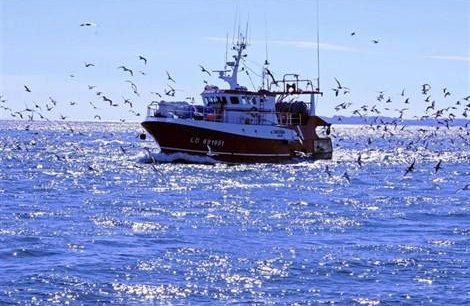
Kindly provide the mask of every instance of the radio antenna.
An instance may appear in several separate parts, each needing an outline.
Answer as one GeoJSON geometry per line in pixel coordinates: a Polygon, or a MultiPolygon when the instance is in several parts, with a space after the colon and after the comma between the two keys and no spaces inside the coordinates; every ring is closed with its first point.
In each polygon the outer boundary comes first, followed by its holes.
{"type": "Polygon", "coordinates": [[[268,56],[268,38],[267,21],[265,17],[265,63],[263,64],[268,65],[269,65],[268,56]]]}
{"type": "Polygon", "coordinates": [[[249,42],[249,13],[248,15],[246,24],[245,35],[246,43],[248,46],[249,42]]]}
{"type": "Polygon", "coordinates": [[[236,44],[235,43],[235,33],[237,25],[238,13],[238,6],[236,9],[236,13],[235,15],[233,28],[232,37],[232,45],[236,44]]]}
{"type": "Polygon", "coordinates": [[[316,30],[317,50],[317,89],[319,92],[320,88],[320,55],[319,36],[319,0],[317,0],[316,3],[316,30]]]}
{"type": "Polygon", "coordinates": [[[228,69],[227,68],[228,54],[228,41],[229,37],[228,37],[229,35],[227,31],[226,36],[226,44],[225,61],[224,70],[228,69]]]}

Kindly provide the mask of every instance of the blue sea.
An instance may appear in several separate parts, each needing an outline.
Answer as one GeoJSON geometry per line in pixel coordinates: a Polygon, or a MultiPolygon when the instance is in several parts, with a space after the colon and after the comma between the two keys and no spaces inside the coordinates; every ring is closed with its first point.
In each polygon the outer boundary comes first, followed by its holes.
{"type": "Polygon", "coordinates": [[[0,304],[43,305],[117,304],[122,305],[187,304],[195,305],[258,304],[303,305],[331,304],[340,305],[461,305],[470,303],[470,138],[468,127],[400,126],[375,127],[352,125],[335,125],[333,130],[334,156],[330,161],[303,161],[281,164],[228,164],[167,163],[159,162],[158,148],[152,139],[142,140],[138,137],[142,130],[137,123],[57,122],[0,121],[0,304]],[[414,169],[404,174],[414,161],[414,169]]]}

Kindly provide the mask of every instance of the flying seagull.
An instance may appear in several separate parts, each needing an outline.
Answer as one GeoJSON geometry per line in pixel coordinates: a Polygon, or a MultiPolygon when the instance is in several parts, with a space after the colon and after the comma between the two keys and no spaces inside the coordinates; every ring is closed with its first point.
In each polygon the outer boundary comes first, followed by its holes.
{"type": "Polygon", "coordinates": [[[338,79],[336,77],[334,78],[337,84],[337,88],[340,89],[346,89],[348,90],[349,88],[342,86],[338,79]]]}
{"type": "Polygon", "coordinates": [[[175,82],[175,81],[170,75],[168,71],[166,71],[167,76],[169,81],[171,81],[175,82]]]}
{"type": "Polygon", "coordinates": [[[139,60],[143,60],[145,65],[147,64],[147,59],[144,57],[140,55],[139,56],[139,60]]]}
{"type": "Polygon", "coordinates": [[[212,74],[201,65],[199,65],[201,69],[202,72],[206,72],[210,77],[211,75],[212,74]]]}
{"type": "Polygon", "coordinates": [[[405,177],[408,173],[410,173],[414,170],[415,166],[415,164],[416,160],[414,158],[412,162],[409,166],[408,166],[404,174],[405,177]]]}
{"type": "Polygon", "coordinates": [[[83,22],[85,23],[81,23],[80,26],[83,27],[87,27],[96,26],[96,24],[91,22],[83,22]]]}
{"type": "Polygon", "coordinates": [[[442,167],[441,165],[442,161],[443,160],[439,160],[438,162],[434,167],[435,173],[437,173],[442,167]]]}
{"type": "Polygon", "coordinates": [[[348,183],[351,184],[351,182],[349,174],[347,172],[346,170],[342,176],[344,178],[345,178],[348,183]]]}
{"type": "Polygon", "coordinates": [[[278,81],[275,80],[274,76],[271,71],[267,68],[266,69],[266,73],[270,76],[272,80],[272,84],[275,84],[273,85],[278,86],[278,81]]]}
{"type": "Polygon", "coordinates": [[[132,77],[133,75],[133,71],[130,69],[122,65],[122,66],[117,67],[118,69],[122,69],[122,70],[130,73],[132,77]]]}

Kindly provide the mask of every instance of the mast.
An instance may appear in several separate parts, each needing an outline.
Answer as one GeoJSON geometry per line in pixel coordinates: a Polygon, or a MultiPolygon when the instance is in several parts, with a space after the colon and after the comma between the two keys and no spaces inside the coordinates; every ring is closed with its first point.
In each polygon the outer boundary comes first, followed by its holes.
{"type": "Polygon", "coordinates": [[[319,0],[317,0],[316,5],[317,3],[316,12],[316,28],[317,52],[317,90],[320,91],[320,61],[319,34],[320,36],[319,31],[319,0]]]}
{"type": "Polygon", "coordinates": [[[244,50],[245,50],[247,46],[246,37],[241,33],[239,32],[238,39],[232,49],[236,51],[236,55],[233,55],[234,61],[226,61],[226,65],[230,67],[232,71],[231,75],[226,74],[230,71],[225,70],[219,71],[219,78],[229,83],[230,89],[236,89],[240,87],[237,80],[238,76],[238,70],[241,58],[247,55],[242,54],[244,50]]]}
{"type": "MultiPolygon", "coordinates": [[[[316,3],[316,40],[317,70],[317,86],[316,91],[320,91],[320,66],[319,35],[319,0],[317,0],[316,3]]],[[[316,101],[314,92],[312,93],[310,97],[310,108],[309,112],[311,116],[315,116],[315,105],[316,101]]]]}
{"type": "Polygon", "coordinates": [[[267,78],[267,70],[269,65],[268,56],[268,50],[267,25],[267,21],[265,17],[265,59],[264,64],[262,70],[262,89],[266,89],[269,90],[269,82],[267,78]],[[266,83],[266,88],[265,86],[266,83]]]}

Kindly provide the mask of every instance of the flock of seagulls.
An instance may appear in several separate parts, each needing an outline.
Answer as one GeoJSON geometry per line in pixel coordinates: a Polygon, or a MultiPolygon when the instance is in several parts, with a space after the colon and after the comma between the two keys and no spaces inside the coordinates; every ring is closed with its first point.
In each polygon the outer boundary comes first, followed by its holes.
{"type": "MultiPolygon", "coordinates": [[[[448,88],[442,88],[440,96],[434,96],[431,84],[425,83],[419,87],[422,97],[422,101],[411,101],[411,97],[407,97],[405,87],[400,93],[398,98],[392,98],[394,95],[387,95],[385,91],[378,91],[377,103],[372,106],[366,104],[358,105],[350,101],[342,101],[333,108],[339,113],[345,111],[358,117],[362,120],[364,130],[376,137],[367,137],[366,148],[371,146],[373,138],[389,142],[389,147],[403,147],[411,152],[421,147],[427,148],[437,140],[439,130],[444,129],[450,131],[453,121],[460,117],[460,123],[455,128],[457,139],[450,137],[452,143],[457,141],[464,145],[470,147],[470,123],[468,116],[470,109],[470,96],[463,97],[453,102],[447,101],[452,95],[448,88]],[[409,135],[413,138],[413,132],[403,117],[409,109],[410,102],[422,107],[423,111],[421,116],[413,116],[414,119],[428,126],[418,129],[419,135],[416,139],[405,142],[402,135],[410,129],[409,135]],[[394,118],[381,117],[383,111],[394,111],[398,115],[394,118]],[[446,106],[441,108],[437,106],[442,100],[446,106]],[[400,105],[404,105],[393,108],[389,105],[400,105]]],[[[336,85],[332,90],[336,99],[344,100],[351,90],[336,78],[334,78],[336,85]]],[[[404,177],[411,175],[418,168],[417,159],[413,158],[402,172],[404,177]]],[[[439,158],[432,170],[435,175],[445,166],[442,158],[439,158]]],[[[336,146],[342,146],[338,144],[347,138],[336,135],[333,126],[331,135],[335,140],[336,146]]],[[[363,164],[363,155],[359,153],[355,162],[360,169],[363,164]]],[[[345,171],[342,177],[347,183],[352,183],[349,173],[345,171]]],[[[330,177],[332,172],[326,165],[324,172],[330,177]]],[[[336,116],[338,121],[342,120],[342,116],[336,116]]],[[[467,190],[467,186],[458,190],[467,190]]]]}
{"type": "MultiPolygon", "coordinates": [[[[7,105],[7,100],[2,94],[0,102],[0,110],[6,111],[10,113],[11,117],[23,120],[23,119],[34,120],[38,118],[51,121],[54,115],[61,120],[66,120],[68,116],[61,114],[54,114],[58,104],[58,100],[49,95],[49,100],[42,103],[38,103],[33,100],[23,108],[19,110],[7,105]]],[[[176,81],[169,71],[165,71],[167,82],[166,87],[162,88],[163,94],[152,90],[150,94],[154,95],[161,99],[165,95],[169,97],[174,97],[178,89],[175,88],[176,81]]],[[[117,107],[121,105],[112,97],[112,94],[107,94],[102,90],[98,90],[99,86],[92,84],[87,84],[88,91],[93,91],[97,98],[111,107],[117,107]]],[[[136,82],[132,79],[135,75],[135,70],[126,65],[120,65],[116,68],[127,74],[130,79],[124,81],[129,84],[131,89],[131,93],[137,97],[141,97],[141,92],[136,82]]],[[[127,106],[130,113],[137,117],[141,116],[140,112],[134,110],[136,103],[129,97],[122,97],[123,105],[127,106]]],[[[94,111],[98,111],[103,107],[99,101],[89,101],[88,103],[94,111]]],[[[148,65],[149,61],[147,56],[141,54],[136,56],[145,68],[148,65]]],[[[35,90],[28,83],[23,86],[25,92],[32,98],[35,90]]],[[[84,69],[92,69],[98,65],[88,61],[84,61],[84,69]]],[[[83,22],[79,27],[95,27],[97,24],[90,22],[83,22]]],[[[62,105],[76,106],[81,103],[74,101],[61,102],[62,105]]],[[[200,65],[201,72],[211,76],[211,73],[204,66],[200,65]]],[[[94,120],[102,120],[102,114],[96,113],[92,115],[94,120]]],[[[139,70],[140,74],[144,76],[147,75],[145,71],[139,70]]],[[[68,75],[74,79],[75,74],[68,75]]],[[[194,102],[194,98],[191,96],[191,102],[194,102]]],[[[69,129],[69,124],[63,127],[69,129]]],[[[126,119],[120,119],[122,123],[126,119]]]]}
{"type": "MultiPolygon", "coordinates": [[[[400,92],[398,100],[384,91],[378,91],[376,102],[373,106],[365,104],[359,106],[350,101],[344,101],[334,106],[335,111],[339,113],[346,111],[353,114],[362,119],[366,129],[372,131],[383,139],[392,139],[396,133],[402,132],[408,128],[403,119],[409,108],[410,103],[421,103],[423,107],[423,116],[413,118],[420,120],[433,119],[437,123],[434,127],[422,132],[418,141],[400,144],[409,149],[414,144],[421,143],[427,146],[439,129],[448,128],[457,116],[467,118],[470,111],[470,95],[459,99],[449,106],[438,108],[438,99],[433,93],[431,84],[423,83],[419,89],[423,98],[422,101],[412,101],[411,97],[406,96],[407,91],[404,87],[400,92]],[[387,121],[380,115],[385,111],[395,111],[398,117],[387,121]],[[397,108],[396,104],[403,104],[397,108]],[[394,109],[390,105],[395,105],[394,109]]],[[[8,100],[0,95],[0,109],[9,112],[12,117],[19,119],[34,120],[38,117],[43,120],[51,120],[47,114],[55,110],[59,102],[51,96],[43,103],[38,103],[33,100],[21,110],[15,110],[6,104],[8,100]]],[[[93,91],[99,100],[88,103],[93,110],[99,110],[102,106],[98,103],[104,103],[110,107],[117,107],[121,105],[111,95],[99,90],[99,86],[92,84],[87,84],[88,91],[93,91]]],[[[167,83],[161,94],[155,91],[149,93],[161,99],[163,95],[171,97],[175,96],[177,90],[175,85],[176,81],[169,71],[165,71],[167,83]]],[[[120,65],[116,68],[123,71],[130,79],[123,81],[129,84],[132,94],[140,98],[141,92],[134,78],[136,70],[130,68],[126,65],[120,65]]],[[[332,90],[336,99],[346,99],[351,89],[343,84],[338,78],[334,78],[335,86],[332,90]]],[[[133,98],[122,96],[122,104],[128,108],[129,112],[138,117],[142,115],[133,109],[136,104],[133,98]]],[[[408,176],[416,170],[417,161],[414,157],[404,169],[403,176],[408,176]]],[[[461,140],[467,144],[470,144],[469,122],[459,129],[465,130],[461,140]]],[[[136,59],[146,68],[150,62],[146,55],[137,55],[136,59]]],[[[441,99],[451,99],[452,95],[448,88],[442,88],[441,99]]],[[[435,174],[443,168],[443,160],[439,159],[433,168],[435,174]]],[[[33,88],[26,83],[23,90],[33,98],[33,88]]],[[[359,153],[355,161],[359,168],[363,167],[363,156],[359,153]]],[[[84,61],[84,69],[90,69],[97,67],[95,63],[84,61]]],[[[212,77],[211,72],[202,65],[198,65],[202,73],[212,77]]],[[[80,27],[96,27],[96,23],[88,22],[83,22],[80,27]]],[[[342,176],[350,184],[352,178],[346,170],[342,176]]],[[[342,140],[333,130],[332,136],[338,144],[342,140]]],[[[267,75],[271,78],[276,86],[276,81],[270,70],[266,69],[267,75]]],[[[94,120],[102,120],[102,115],[98,113],[92,115],[94,120]]],[[[327,164],[324,171],[329,177],[333,176],[327,164]]],[[[58,113],[60,120],[64,121],[69,117],[58,113]]],[[[68,105],[73,106],[77,105],[77,101],[68,101],[68,105]]],[[[68,123],[63,126],[73,132],[72,128],[68,123]]],[[[470,190],[470,185],[466,185],[460,190],[470,190]]],[[[378,38],[370,41],[374,44],[379,44],[378,38]]],[[[368,145],[373,144],[370,136],[367,140],[368,145]]],[[[140,74],[145,76],[147,72],[140,70],[140,74]]],[[[356,32],[351,32],[350,36],[357,36],[356,32]]],[[[187,97],[188,100],[194,101],[194,97],[187,97]]],[[[337,120],[342,120],[340,115],[337,120]]]]}

